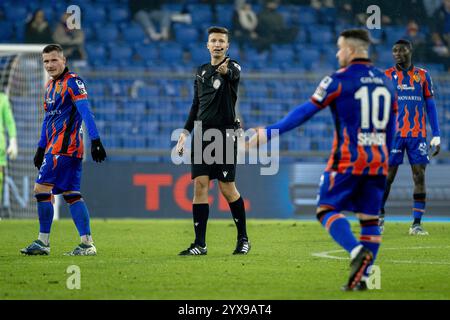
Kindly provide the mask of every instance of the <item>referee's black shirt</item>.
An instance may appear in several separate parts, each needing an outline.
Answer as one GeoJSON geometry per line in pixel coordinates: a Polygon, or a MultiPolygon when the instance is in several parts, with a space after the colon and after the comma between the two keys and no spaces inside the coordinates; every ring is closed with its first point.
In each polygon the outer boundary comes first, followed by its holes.
{"type": "Polygon", "coordinates": [[[222,75],[216,70],[227,58],[219,64],[214,66],[209,63],[201,65],[196,72],[196,78],[194,81],[194,96],[192,106],[187,120],[183,128],[191,132],[194,127],[194,121],[202,121],[202,127],[211,128],[221,128],[234,125],[235,119],[235,106],[237,98],[241,66],[234,60],[230,60],[228,64],[228,74],[222,75]]]}

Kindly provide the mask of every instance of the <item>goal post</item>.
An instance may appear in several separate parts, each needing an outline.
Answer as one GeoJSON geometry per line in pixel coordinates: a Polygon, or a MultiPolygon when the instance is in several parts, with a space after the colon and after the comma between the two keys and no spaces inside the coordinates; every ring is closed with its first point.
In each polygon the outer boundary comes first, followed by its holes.
{"type": "MultiPolygon", "coordinates": [[[[45,84],[48,78],[42,64],[42,51],[45,46],[44,44],[0,44],[0,82],[1,86],[0,91],[8,96],[17,129],[18,157],[13,161],[8,159],[5,169],[3,195],[1,204],[0,217],[7,218],[35,218],[37,214],[33,192],[34,180],[36,179],[37,171],[33,164],[33,159],[40,134],[44,112],[42,107],[44,96],[45,84]]],[[[55,202],[55,219],[59,216],[58,206],[55,202]]]]}

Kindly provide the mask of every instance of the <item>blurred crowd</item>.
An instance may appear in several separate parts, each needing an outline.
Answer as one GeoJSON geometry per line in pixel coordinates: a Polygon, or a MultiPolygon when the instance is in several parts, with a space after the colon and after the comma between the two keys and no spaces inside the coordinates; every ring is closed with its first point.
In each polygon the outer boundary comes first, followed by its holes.
{"type": "MultiPolygon", "coordinates": [[[[287,6],[291,5],[308,6],[316,10],[319,17],[319,22],[331,26],[337,35],[344,26],[349,27],[365,26],[367,18],[370,14],[365,11],[374,1],[369,0],[235,0],[231,29],[233,39],[241,46],[250,44],[260,51],[270,50],[272,44],[287,44],[293,42],[301,31],[298,24],[289,23],[279,10],[280,6],[287,6]],[[334,9],[336,19],[331,20],[325,15],[323,9],[334,9]]],[[[384,28],[391,26],[402,27],[404,31],[403,38],[410,40],[415,48],[415,56],[419,61],[426,62],[443,63],[448,71],[450,67],[450,0],[397,0],[395,1],[375,1],[380,8],[381,16],[381,34],[374,42],[387,45],[384,28]]],[[[220,4],[230,3],[226,0],[205,1],[207,0],[188,1],[174,0],[169,2],[183,4],[179,12],[163,10],[166,1],[158,0],[147,1],[129,0],[128,4],[131,18],[142,27],[147,37],[146,42],[156,42],[169,41],[175,39],[171,28],[174,23],[191,24],[194,13],[187,11],[187,3],[201,3],[211,6],[211,11],[216,18],[223,13],[218,8],[220,4]]],[[[57,42],[64,46],[68,57],[75,60],[83,60],[87,58],[84,48],[85,36],[83,30],[70,30],[67,25],[67,14],[63,15],[58,23],[52,28],[46,18],[43,10],[38,9],[29,18],[26,25],[25,36],[25,43],[44,43],[57,42]]]]}

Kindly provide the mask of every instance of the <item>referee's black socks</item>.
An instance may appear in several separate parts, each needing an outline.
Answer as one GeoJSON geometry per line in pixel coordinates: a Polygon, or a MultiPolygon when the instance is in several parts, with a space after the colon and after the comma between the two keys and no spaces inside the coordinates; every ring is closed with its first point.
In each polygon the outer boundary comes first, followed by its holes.
{"type": "Polygon", "coordinates": [[[234,221],[236,225],[238,234],[238,239],[242,239],[244,238],[248,240],[247,232],[246,227],[246,216],[244,202],[241,196],[239,199],[233,202],[229,203],[229,205],[233,218],[234,221]]]}
{"type": "Polygon", "coordinates": [[[195,244],[199,245],[202,247],[206,247],[205,237],[206,239],[206,231],[207,223],[209,215],[209,204],[205,203],[206,204],[193,204],[193,215],[195,235],[195,244]]]}

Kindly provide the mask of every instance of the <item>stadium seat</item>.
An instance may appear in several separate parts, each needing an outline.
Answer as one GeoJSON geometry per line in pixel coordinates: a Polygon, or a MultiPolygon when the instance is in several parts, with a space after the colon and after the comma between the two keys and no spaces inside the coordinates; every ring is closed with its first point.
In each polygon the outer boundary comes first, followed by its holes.
{"type": "Polygon", "coordinates": [[[216,21],[218,25],[228,28],[230,31],[232,28],[232,19],[234,11],[234,6],[231,4],[217,4],[216,7],[216,12],[217,12],[221,13],[217,15],[217,21],[216,21]]]}
{"type": "Polygon", "coordinates": [[[288,63],[288,64],[293,62],[294,58],[294,53],[291,47],[277,48],[276,47],[272,49],[272,57],[271,61],[275,63],[279,63],[283,62],[288,63]]]}
{"type": "Polygon", "coordinates": [[[281,15],[283,18],[284,22],[287,27],[291,27],[293,24],[293,13],[289,7],[282,5],[280,5],[277,10],[281,15]]]}
{"type": "Polygon", "coordinates": [[[143,30],[142,27],[134,23],[128,23],[123,25],[121,29],[122,39],[131,45],[136,44],[142,44],[143,42],[147,37],[147,36],[143,30]]]}
{"type": "Polygon", "coordinates": [[[27,10],[26,6],[20,6],[16,4],[18,3],[12,3],[11,2],[10,7],[5,7],[5,12],[7,12],[7,14],[5,14],[5,18],[6,18],[10,21],[15,23],[20,21],[23,25],[26,20],[29,14],[31,14],[32,13],[27,10]]]}
{"type": "Polygon", "coordinates": [[[115,47],[110,47],[110,61],[113,63],[117,63],[121,61],[126,61],[124,62],[129,63],[132,57],[133,52],[131,48],[127,46],[123,46],[119,47],[120,46],[113,46],[115,47]]]}
{"type": "Polygon", "coordinates": [[[316,10],[312,8],[307,6],[301,6],[298,15],[299,23],[304,26],[312,25],[317,23],[317,15],[316,10]]]}
{"type": "Polygon", "coordinates": [[[371,38],[374,43],[381,43],[384,39],[386,37],[385,33],[383,29],[370,29],[372,30],[368,30],[371,38]]]}
{"type": "Polygon", "coordinates": [[[108,18],[109,22],[114,23],[118,23],[128,21],[130,17],[129,16],[129,11],[127,7],[110,7],[108,11],[108,18]]]}
{"type": "Polygon", "coordinates": [[[337,13],[337,9],[334,7],[323,7],[319,9],[319,14],[318,12],[319,18],[321,23],[325,25],[333,25],[336,23],[337,13]]]}
{"type": "Polygon", "coordinates": [[[191,48],[190,51],[191,61],[196,65],[200,65],[206,63],[210,61],[210,56],[208,50],[203,46],[198,45],[196,46],[191,48]]]}
{"type": "Polygon", "coordinates": [[[378,56],[377,61],[380,65],[381,66],[385,66],[394,65],[393,57],[390,48],[386,47],[384,47],[384,50],[380,50],[378,53],[378,56]]]}
{"type": "Polygon", "coordinates": [[[175,43],[166,43],[160,45],[160,57],[163,63],[182,63],[183,59],[183,51],[180,45],[175,43]]]}
{"type": "Polygon", "coordinates": [[[188,4],[187,7],[188,12],[191,14],[192,20],[192,25],[195,26],[200,27],[200,28],[205,25],[211,25],[212,23],[212,15],[211,8],[209,4],[188,4]]]}
{"type": "Polygon", "coordinates": [[[384,29],[386,36],[386,45],[391,46],[398,40],[402,38],[406,35],[406,30],[404,27],[390,26],[392,27],[388,27],[384,28],[384,29]]]}
{"type": "Polygon", "coordinates": [[[109,43],[113,44],[118,38],[119,34],[117,26],[114,24],[109,24],[105,25],[101,24],[96,24],[95,27],[95,31],[97,35],[97,40],[104,43],[109,43]]]}
{"type": "Polygon", "coordinates": [[[138,90],[138,96],[141,97],[158,97],[159,95],[159,88],[158,86],[150,85],[145,85],[147,86],[140,87],[138,90]]]}
{"type": "Polygon", "coordinates": [[[327,44],[334,44],[334,39],[335,37],[333,33],[330,28],[331,27],[320,25],[312,25],[308,27],[308,28],[310,35],[310,39],[312,44],[322,45],[327,44]]]}
{"type": "Polygon", "coordinates": [[[103,47],[101,43],[92,42],[88,42],[85,46],[85,49],[88,55],[88,59],[105,59],[106,55],[106,51],[104,45],[103,47]]]}
{"type": "Polygon", "coordinates": [[[128,136],[124,138],[123,139],[123,147],[126,148],[134,148],[132,149],[138,148],[142,148],[142,149],[147,147],[147,141],[146,137],[132,136],[128,136]]]}
{"type": "Polygon", "coordinates": [[[182,3],[163,3],[161,7],[162,9],[162,10],[174,12],[181,12],[183,9],[184,4],[182,3]]]}
{"type": "Polygon", "coordinates": [[[173,29],[175,36],[176,41],[182,45],[186,45],[192,43],[196,43],[198,40],[198,32],[196,28],[194,27],[187,26],[184,24],[176,24],[173,29]]]}
{"type": "Polygon", "coordinates": [[[0,30],[2,30],[0,33],[0,42],[8,42],[11,40],[12,40],[14,34],[13,32],[14,24],[8,21],[0,21],[0,30]]]}
{"type": "MultiPolygon", "coordinates": [[[[105,10],[104,7],[97,5],[92,5],[87,2],[80,7],[81,9],[82,23],[91,24],[95,23],[100,24],[104,27],[104,31],[106,31],[107,27],[105,24],[107,15],[105,10]]],[[[103,32],[101,30],[97,30],[101,32],[98,33],[99,38],[103,36],[103,32]]]]}
{"type": "Polygon", "coordinates": [[[89,96],[98,97],[103,97],[105,94],[105,87],[103,82],[91,82],[93,83],[87,82],[86,85],[86,89],[89,95],[89,96]]]}
{"type": "MultiPolygon", "coordinates": [[[[115,138],[117,137],[108,136],[104,135],[103,137],[102,135],[102,142],[104,146],[107,150],[109,149],[113,149],[122,147],[120,139],[115,138]]],[[[115,161],[114,160],[111,155],[108,155],[108,160],[113,161],[115,161]]]]}
{"type": "Polygon", "coordinates": [[[310,67],[313,62],[317,62],[320,61],[320,57],[321,55],[320,51],[316,48],[312,47],[301,47],[299,50],[298,54],[300,58],[300,60],[303,64],[306,67],[310,67]]]}
{"type": "Polygon", "coordinates": [[[159,59],[159,50],[157,46],[151,45],[139,45],[135,47],[135,51],[138,57],[145,61],[151,60],[154,61],[159,59]]]}

